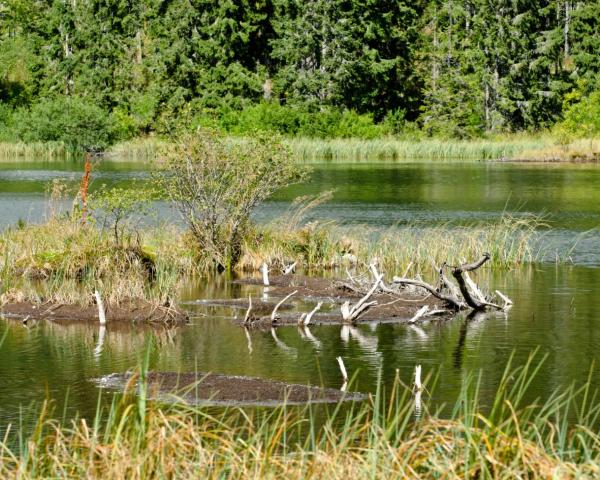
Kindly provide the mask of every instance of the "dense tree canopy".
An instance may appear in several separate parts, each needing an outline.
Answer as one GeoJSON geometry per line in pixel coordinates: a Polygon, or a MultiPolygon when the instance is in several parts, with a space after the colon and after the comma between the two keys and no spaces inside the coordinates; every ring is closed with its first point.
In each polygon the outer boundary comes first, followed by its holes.
{"type": "Polygon", "coordinates": [[[584,98],[597,90],[600,67],[600,0],[589,0],[229,0],[0,0],[0,122],[5,125],[24,120],[39,102],[76,97],[78,110],[99,107],[111,116],[111,136],[125,138],[171,127],[178,122],[233,124],[238,117],[232,113],[251,109],[264,117],[285,116],[283,132],[303,132],[301,115],[318,112],[343,118],[348,109],[379,122],[394,124],[413,121],[427,133],[457,136],[548,127],[561,118],[573,98],[584,98]],[[296,113],[284,115],[282,107],[296,113]]]}

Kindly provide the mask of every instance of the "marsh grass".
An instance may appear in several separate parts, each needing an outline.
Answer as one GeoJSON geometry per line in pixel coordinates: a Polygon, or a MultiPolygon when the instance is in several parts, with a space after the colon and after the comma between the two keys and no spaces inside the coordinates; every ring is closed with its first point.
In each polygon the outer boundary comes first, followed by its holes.
{"type": "Polygon", "coordinates": [[[27,300],[40,303],[48,301],[70,304],[90,304],[91,294],[96,288],[103,292],[107,301],[116,304],[128,299],[142,299],[163,302],[174,295],[182,276],[194,273],[196,266],[195,255],[186,242],[186,236],[167,227],[128,235],[118,246],[109,232],[101,231],[93,225],[82,225],[80,221],[66,216],[51,218],[43,224],[8,229],[0,237],[0,273],[2,277],[3,301],[27,300]]]}
{"type": "Polygon", "coordinates": [[[288,144],[297,158],[307,162],[327,160],[334,161],[403,160],[468,160],[477,161],[486,160],[509,159],[514,157],[527,150],[532,151],[552,145],[551,140],[544,138],[521,136],[516,136],[503,139],[453,140],[433,139],[412,140],[386,139],[365,140],[353,139],[336,139],[328,140],[296,138],[287,140],[288,144]]]}
{"type": "MultiPolygon", "coordinates": [[[[162,226],[127,235],[117,245],[109,231],[104,231],[93,225],[82,225],[80,221],[64,215],[52,217],[44,223],[11,228],[0,234],[0,276],[3,301],[51,302],[88,305],[92,300],[90,293],[99,288],[108,302],[117,304],[128,299],[141,299],[162,303],[175,296],[184,278],[216,273],[217,266],[209,254],[204,254],[190,235],[174,227],[162,226]]],[[[346,267],[365,267],[375,260],[387,275],[400,274],[408,269],[412,275],[433,273],[433,265],[457,264],[487,252],[491,254],[491,266],[497,268],[512,268],[541,259],[541,252],[533,249],[533,240],[544,223],[537,217],[513,217],[505,215],[495,222],[458,226],[447,224],[436,227],[413,225],[383,229],[338,226],[333,223],[305,222],[303,217],[314,205],[328,198],[326,193],[321,199],[305,199],[297,204],[294,212],[269,225],[255,226],[243,238],[241,259],[236,267],[238,271],[253,272],[259,270],[263,262],[267,262],[275,275],[278,269],[295,262],[306,271],[339,270],[343,276],[346,267]]]]}
{"type": "Polygon", "coordinates": [[[99,407],[94,420],[75,419],[70,424],[53,420],[48,402],[43,405],[38,420],[30,431],[9,428],[0,446],[0,475],[4,478],[100,478],[125,479],[184,478],[410,478],[482,479],[595,478],[600,472],[600,437],[597,432],[600,406],[589,382],[559,388],[545,401],[529,402],[531,385],[541,365],[533,354],[524,365],[516,369],[509,363],[491,399],[482,394],[482,377],[467,375],[454,404],[447,406],[445,415],[427,406],[432,397],[425,395],[422,410],[417,415],[411,391],[397,379],[387,393],[381,386],[365,403],[292,407],[283,405],[272,409],[256,409],[240,407],[220,408],[159,403],[151,400],[143,368],[136,388],[134,377],[123,395],[116,395],[107,411],[99,407]]]}
{"type": "Polygon", "coordinates": [[[555,144],[540,148],[528,149],[521,152],[517,155],[517,159],[527,161],[600,161],[600,139],[591,139],[578,139],[565,144],[555,144]]]}
{"type": "Polygon", "coordinates": [[[34,161],[45,160],[63,160],[72,158],[82,155],[68,149],[64,143],[60,142],[40,142],[34,143],[12,142],[0,142],[0,161],[5,162],[30,160],[34,161]]]}
{"type": "MultiPolygon", "coordinates": [[[[325,139],[309,138],[286,138],[283,143],[290,148],[294,157],[299,161],[310,162],[327,160],[346,162],[376,160],[404,161],[409,160],[432,160],[436,161],[451,160],[467,160],[474,161],[519,158],[523,158],[545,149],[557,149],[556,140],[549,136],[535,136],[523,134],[496,138],[463,140],[441,139],[399,139],[394,137],[365,140],[354,138],[325,139]]],[[[80,153],[71,151],[62,143],[5,143],[0,143],[0,161],[22,161],[28,159],[62,160],[83,157],[80,153]]],[[[112,160],[121,160],[139,162],[150,162],[156,160],[160,151],[168,144],[167,140],[156,137],[143,137],[117,143],[109,148],[106,154],[112,160]]],[[[244,143],[243,137],[229,137],[229,141],[235,144],[244,143]]],[[[588,149],[586,142],[582,141],[577,144],[588,149]]]]}
{"type": "Polygon", "coordinates": [[[263,262],[279,267],[298,261],[306,269],[331,269],[359,264],[367,265],[376,260],[383,270],[389,274],[403,272],[410,266],[415,274],[430,271],[433,263],[440,265],[444,262],[457,265],[467,259],[476,258],[484,252],[490,253],[492,267],[512,268],[525,263],[534,262],[541,257],[541,252],[534,249],[533,240],[541,229],[545,227],[543,220],[535,216],[514,217],[506,214],[495,221],[462,226],[447,224],[436,226],[421,226],[417,224],[384,229],[370,228],[363,225],[352,227],[338,226],[331,222],[327,223],[313,222],[306,224],[278,221],[264,227],[246,240],[239,268],[248,271],[258,270],[263,262]]]}

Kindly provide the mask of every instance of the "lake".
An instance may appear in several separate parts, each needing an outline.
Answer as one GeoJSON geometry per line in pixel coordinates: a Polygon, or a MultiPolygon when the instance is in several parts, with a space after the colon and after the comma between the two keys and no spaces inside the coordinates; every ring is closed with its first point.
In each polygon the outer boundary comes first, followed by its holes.
{"type": "MultiPolygon", "coordinates": [[[[454,401],[463,378],[480,373],[483,399],[491,399],[509,358],[519,366],[537,349],[537,358],[547,357],[531,388],[529,400],[548,397],[559,386],[585,381],[593,363],[600,361],[600,312],[600,168],[588,165],[571,165],[488,163],[427,163],[316,164],[309,182],[281,191],[254,214],[262,223],[285,213],[296,196],[335,190],[332,201],[312,211],[311,219],[333,220],[349,228],[372,227],[401,228],[405,225],[429,226],[444,223],[463,225],[475,222],[490,222],[505,213],[517,216],[533,213],[544,216],[551,229],[539,231],[538,246],[544,253],[544,262],[512,271],[487,272],[485,282],[509,295],[515,303],[507,315],[495,314],[469,320],[462,315],[443,323],[429,322],[419,326],[384,324],[353,327],[317,326],[310,329],[311,336],[304,335],[295,327],[278,327],[275,337],[268,331],[251,331],[250,344],[244,330],[231,324],[231,309],[205,307],[192,302],[207,298],[235,298],[262,293],[261,287],[233,284],[223,277],[187,282],[180,295],[194,317],[191,325],[175,330],[109,326],[102,339],[96,326],[43,323],[31,330],[9,320],[0,320],[0,337],[6,334],[0,353],[0,425],[23,418],[31,405],[35,410],[45,397],[55,400],[57,414],[92,416],[97,406],[99,388],[90,380],[109,373],[135,369],[148,348],[152,370],[195,371],[257,376],[298,383],[339,387],[342,383],[335,356],[342,355],[358,391],[374,392],[379,375],[389,385],[398,370],[404,382],[410,383],[415,364],[422,363],[425,374],[434,374],[437,384],[432,398],[426,399],[433,405],[454,401]],[[571,264],[555,264],[555,254],[571,258],[571,264]]],[[[20,220],[41,221],[46,213],[45,190],[52,179],[63,179],[77,186],[83,169],[77,163],[29,162],[0,165],[0,224],[3,228],[20,220]]],[[[93,189],[104,183],[125,185],[132,181],[149,177],[144,165],[102,162],[93,174],[93,189]]],[[[177,218],[165,204],[156,204],[160,218],[177,218]]],[[[590,378],[600,387],[600,374],[593,370],[590,378]]]]}

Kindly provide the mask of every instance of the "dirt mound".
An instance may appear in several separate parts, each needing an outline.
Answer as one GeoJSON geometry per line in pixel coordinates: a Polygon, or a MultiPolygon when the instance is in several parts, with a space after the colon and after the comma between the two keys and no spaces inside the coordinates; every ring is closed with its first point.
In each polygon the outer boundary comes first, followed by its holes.
{"type": "MultiPolygon", "coordinates": [[[[220,374],[202,373],[148,372],[147,377],[148,390],[152,398],[167,401],[182,401],[193,404],[206,403],[221,405],[244,405],[273,406],[282,404],[329,403],[352,400],[357,401],[365,399],[363,394],[335,389],[295,384],[253,377],[224,375],[220,374]]],[[[133,374],[129,373],[118,374],[116,373],[94,380],[100,387],[123,389],[131,381],[133,374]]]]}

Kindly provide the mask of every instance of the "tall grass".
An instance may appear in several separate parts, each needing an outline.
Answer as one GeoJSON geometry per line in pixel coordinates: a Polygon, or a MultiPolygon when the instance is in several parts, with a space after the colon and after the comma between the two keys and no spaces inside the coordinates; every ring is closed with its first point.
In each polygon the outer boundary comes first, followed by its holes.
{"type": "Polygon", "coordinates": [[[324,160],[341,161],[398,160],[454,160],[458,159],[478,161],[486,160],[509,159],[519,155],[523,151],[543,148],[553,144],[550,140],[536,137],[516,136],[511,138],[496,140],[452,140],[430,139],[417,140],[379,139],[370,140],[348,139],[333,139],[329,140],[309,139],[289,139],[287,142],[297,158],[307,162],[324,160]]]}
{"type": "Polygon", "coordinates": [[[502,479],[525,478],[596,478],[600,471],[600,437],[597,432],[600,405],[589,381],[580,386],[572,385],[559,389],[544,402],[527,403],[531,383],[539,367],[532,359],[519,369],[508,366],[489,405],[482,399],[480,378],[469,375],[447,417],[427,408],[428,396],[421,414],[416,416],[412,393],[398,380],[386,395],[381,388],[366,402],[345,407],[341,403],[326,409],[309,405],[296,408],[283,405],[272,410],[239,408],[215,409],[177,404],[163,405],[149,400],[147,388],[142,380],[138,396],[133,395],[133,382],[124,396],[115,398],[107,412],[99,408],[95,419],[90,422],[79,418],[67,426],[51,419],[48,404],[44,405],[37,423],[31,432],[13,431],[26,441],[12,442],[10,432],[0,444],[0,475],[4,478],[102,478],[122,479],[187,478],[388,478],[502,479]]]}
{"type": "Polygon", "coordinates": [[[393,227],[388,229],[372,228],[362,225],[351,227],[337,226],[333,223],[312,222],[302,226],[285,221],[277,221],[264,227],[245,240],[244,253],[238,268],[249,271],[258,270],[264,261],[272,265],[281,266],[297,261],[299,265],[309,269],[331,269],[348,266],[353,263],[368,264],[376,260],[386,273],[401,272],[410,266],[414,272],[422,273],[431,269],[432,262],[439,266],[444,262],[457,265],[466,259],[479,257],[484,251],[490,253],[492,267],[511,268],[524,263],[535,262],[541,253],[533,249],[533,240],[538,229],[544,226],[542,220],[536,216],[516,217],[504,215],[495,221],[462,226],[447,224],[430,227],[415,225],[393,227]]]}
{"type": "MultiPolygon", "coordinates": [[[[284,142],[298,160],[308,162],[328,160],[336,161],[403,160],[471,160],[475,161],[518,158],[524,158],[524,152],[530,155],[545,149],[556,149],[554,140],[549,137],[538,137],[523,135],[495,139],[450,140],[438,139],[399,139],[392,137],[365,140],[354,138],[324,139],[288,137],[284,142]]],[[[0,143],[0,161],[22,161],[28,159],[45,159],[49,160],[73,158],[76,154],[68,149],[63,143],[0,143]]],[[[132,161],[147,162],[155,160],[160,150],[167,142],[157,137],[144,137],[121,142],[110,147],[107,154],[111,159],[132,161]]],[[[231,141],[238,142],[240,137],[231,137],[231,141]]]]}
{"type": "Polygon", "coordinates": [[[62,142],[37,142],[33,143],[13,142],[0,142],[0,161],[4,162],[19,161],[19,162],[29,160],[33,161],[46,160],[62,160],[79,157],[80,155],[83,159],[83,154],[72,151],[62,142]]]}
{"type": "MultiPolygon", "coordinates": [[[[122,244],[117,244],[109,233],[68,217],[51,217],[46,223],[8,229],[0,235],[0,272],[2,300],[88,304],[92,301],[89,292],[100,286],[108,302],[117,304],[126,299],[143,299],[161,302],[174,295],[180,281],[189,276],[215,273],[217,267],[209,254],[202,251],[188,234],[174,227],[149,228],[127,236],[122,244]]],[[[253,227],[243,239],[241,260],[236,266],[237,271],[258,271],[263,262],[267,262],[273,270],[297,262],[299,268],[318,270],[344,269],[353,265],[367,265],[376,260],[386,274],[400,274],[410,267],[412,274],[429,274],[433,264],[458,264],[467,259],[478,258],[484,251],[491,254],[491,267],[510,268],[537,260],[539,252],[533,250],[533,239],[542,223],[537,217],[514,218],[506,215],[494,222],[459,227],[448,224],[435,227],[405,226],[385,230],[365,227],[343,227],[330,223],[302,223],[302,211],[312,206],[309,199],[306,205],[300,205],[297,211],[272,224],[253,227]]]]}

